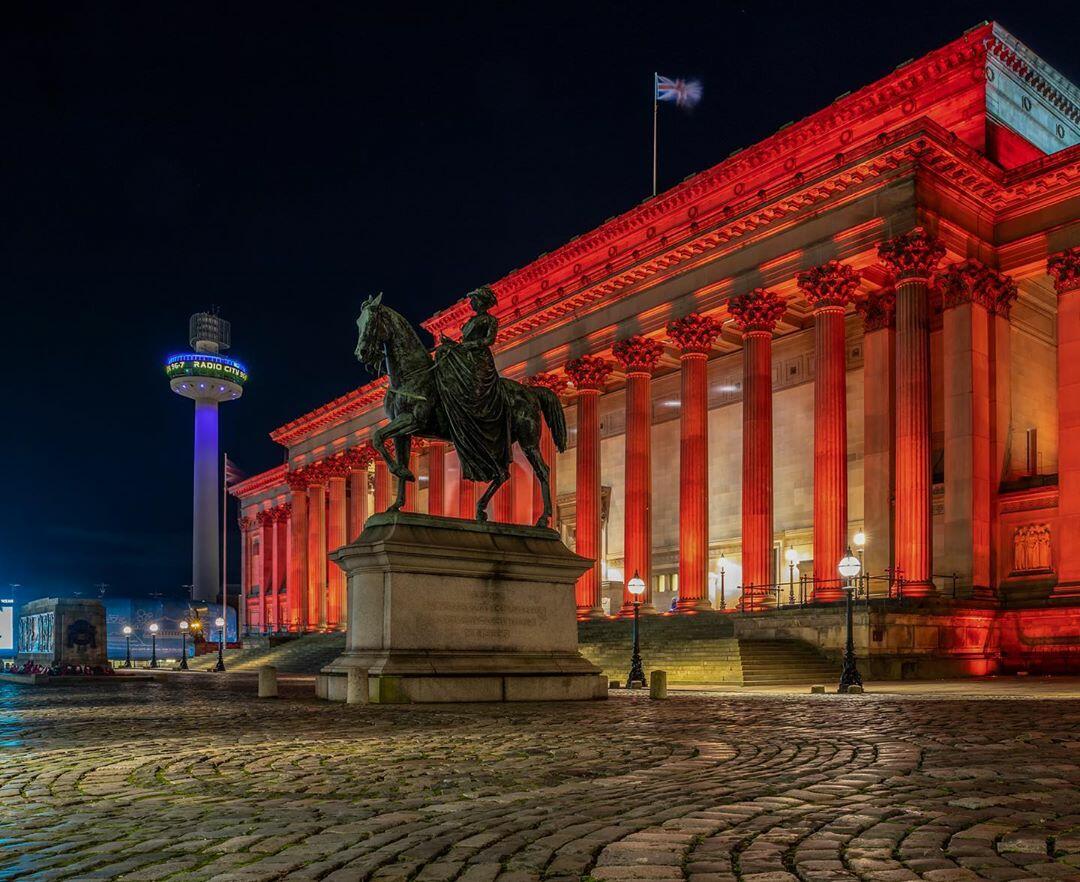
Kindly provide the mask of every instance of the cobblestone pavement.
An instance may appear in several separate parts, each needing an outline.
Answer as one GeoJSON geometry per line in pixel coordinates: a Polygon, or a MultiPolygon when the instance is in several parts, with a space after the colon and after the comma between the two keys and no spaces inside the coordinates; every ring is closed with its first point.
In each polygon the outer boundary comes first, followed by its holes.
{"type": "Polygon", "coordinates": [[[1080,880],[1080,701],[898,696],[678,694],[663,703],[638,694],[581,704],[396,708],[350,707],[309,701],[310,684],[288,686],[282,700],[258,702],[251,681],[205,675],[152,684],[123,683],[33,690],[0,684],[0,879],[249,880],[295,879],[334,882],[509,882],[602,880],[656,882],[788,882],[792,880],[1080,880]]]}

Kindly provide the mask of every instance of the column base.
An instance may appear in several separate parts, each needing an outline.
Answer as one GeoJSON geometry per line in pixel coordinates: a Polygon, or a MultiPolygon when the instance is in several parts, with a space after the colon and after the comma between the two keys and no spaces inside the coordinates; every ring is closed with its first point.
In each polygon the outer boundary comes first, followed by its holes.
{"type": "MultiPolygon", "coordinates": [[[[634,614],[634,608],[632,604],[624,604],[616,615],[620,618],[633,618],[634,614]]],[[[642,603],[639,608],[639,615],[654,615],[658,614],[657,608],[651,603],[642,603]]]]}
{"type": "Polygon", "coordinates": [[[714,608],[707,598],[696,598],[698,599],[677,600],[676,605],[675,612],[679,614],[688,613],[694,613],[704,611],[713,611],[714,608]]]}
{"type": "Polygon", "coordinates": [[[577,607],[577,620],[596,619],[600,619],[608,617],[604,613],[602,607],[577,607]]]}
{"type": "Polygon", "coordinates": [[[818,603],[835,603],[842,602],[845,598],[845,592],[841,589],[834,587],[826,587],[814,588],[811,595],[811,602],[818,603]]]}
{"type": "Polygon", "coordinates": [[[902,589],[902,596],[905,598],[916,598],[937,596],[938,592],[936,587],[932,581],[924,582],[904,581],[902,589]]]}
{"type": "Polygon", "coordinates": [[[1080,597],[1080,581],[1071,581],[1067,582],[1059,582],[1052,590],[1050,594],[1050,598],[1076,598],[1080,597]]]}

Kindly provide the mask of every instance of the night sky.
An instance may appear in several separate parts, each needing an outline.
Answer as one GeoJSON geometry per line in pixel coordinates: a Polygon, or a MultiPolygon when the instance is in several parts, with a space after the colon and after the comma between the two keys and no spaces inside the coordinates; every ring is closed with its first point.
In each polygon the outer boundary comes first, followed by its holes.
{"type": "Polygon", "coordinates": [[[692,115],[661,107],[661,187],[668,186],[960,35],[983,19],[995,18],[1076,82],[1076,3],[797,3],[441,4],[430,12],[364,3],[155,3],[4,3],[0,36],[4,136],[0,141],[0,238],[7,370],[3,371],[5,489],[0,515],[0,586],[21,582],[25,595],[84,592],[105,581],[111,595],[176,593],[190,578],[192,404],[170,393],[161,365],[167,355],[187,348],[187,316],[216,303],[233,325],[233,354],[252,374],[243,400],[222,407],[222,445],[249,474],[282,462],[283,450],[268,439],[269,430],[369,380],[354,360],[355,317],[362,298],[379,290],[414,322],[637,203],[650,192],[651,72],[702,79],[705,99],[692,115]]]}

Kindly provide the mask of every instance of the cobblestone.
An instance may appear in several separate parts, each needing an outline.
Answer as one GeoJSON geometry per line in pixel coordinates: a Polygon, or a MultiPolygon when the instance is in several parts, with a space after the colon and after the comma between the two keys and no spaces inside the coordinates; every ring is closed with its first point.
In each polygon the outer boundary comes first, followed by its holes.
{"type": "Polygon", "coordinates": [[[330,705],[309,700],[310,684],[286,684],[277,702],[257,701],[248,680],[206,675],[150,684],[108,683],[81,689],[0,687],[0,881],[123,879],[129,882],[259,882],[282,879],[369,882],[797,882],[1080,879],[1080,700],[867,694],[861,697],[674,693],[666,703],[627,693],[603,702],[556,705],[387,707],[330,705]]]}

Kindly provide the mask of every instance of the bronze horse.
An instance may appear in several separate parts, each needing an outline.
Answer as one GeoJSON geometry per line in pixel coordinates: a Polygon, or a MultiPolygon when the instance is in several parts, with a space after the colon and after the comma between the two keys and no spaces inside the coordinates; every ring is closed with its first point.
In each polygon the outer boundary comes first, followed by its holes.
{"type": "MultiPolygon", "coordinates": [[[[398,480],[396,501],[386,510],[399,511],[405,502],[406,482],[417,480],[409,468],[411,443],[414,435],[453,442],[446,413],[441,403],[434,372],[437,368],[433,357],[405,318],[382,303],[382,293],[365,301],[357,321],[358,341],[355,351],[356,358],[376,373],[381,373],[384,365],[389,382],[384,404],[391,421],[373,432],[372,445],[398,480]],[[384,443],[394,439],[396,456],[391,455],[384,443]]],[[[557,395],[546,387],[528,386],[500,377],[499,383],[508,403],[510,440],[519,444],[541,486],[544,509],[535,525],[543,527],[549,526],[553,510],[548,467],[540,452],[541,418],[548,424],[557,451],[564,451],[566,442],[566,427],[562,408],[557,395]]],[[[491,482],[477,502],[476,521],[487,521],[486,506],[509,474],[506,470],[502,477],[491,482]]]]}

